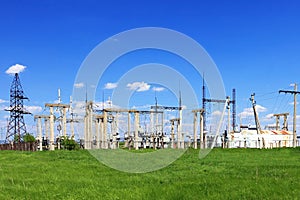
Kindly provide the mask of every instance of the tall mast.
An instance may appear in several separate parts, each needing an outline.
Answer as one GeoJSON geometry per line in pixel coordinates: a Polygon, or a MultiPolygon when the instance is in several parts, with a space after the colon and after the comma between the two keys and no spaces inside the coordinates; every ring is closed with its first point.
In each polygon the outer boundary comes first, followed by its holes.
{"type": "Polygon", "coordinates": [[[26,126],[24,120],[24,115],[27,114],[31,114],[30,112],[26,111],[24,107],[23,100],[28,100],[28,98],[24,96],[24,94],[18,74],[19,73],[16,73],[13,80],[10,90],[10,107],[5,110],[10,112],[10,116],[7,129],[6,141],[12,141],[19,142],[22,140],[22,136],[27,133],[26,128],[26,126]]]}

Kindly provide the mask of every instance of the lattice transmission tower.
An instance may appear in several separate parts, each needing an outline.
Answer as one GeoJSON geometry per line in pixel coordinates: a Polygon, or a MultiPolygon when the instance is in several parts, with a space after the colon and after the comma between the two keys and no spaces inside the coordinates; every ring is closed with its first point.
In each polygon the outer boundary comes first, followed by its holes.
{"type": "Polygon", "coordinates": [[[27,114],[31,114],[30,112],[26,111],[24,107],[23,100],[27,99],[28,101],[28,98],[24,96],[24,94],[18,74],[19,73],[16,73],[13,80],[10,90],[10,107],[5,110],[10,112],[10,116],[8,124],[6,137],[6,141],[12,141],[19,142],[22,140],[22,136],[27,133],[26,130],[26,126],[24,120],[24,115],[27,114]]]}

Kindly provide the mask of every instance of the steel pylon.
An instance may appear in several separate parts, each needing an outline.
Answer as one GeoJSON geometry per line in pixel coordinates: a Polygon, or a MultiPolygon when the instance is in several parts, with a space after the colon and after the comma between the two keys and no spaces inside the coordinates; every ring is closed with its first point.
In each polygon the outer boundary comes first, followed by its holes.
{"type": "Polygon", "coordinates": [[[26,111],[24,107],[23,100],[28,100],[28,98],[24,96],[24,94],[18,74],[19,73],[16,73],[13,80],[10,90],[10,107],[5,110],[10,112],[10,117],[8,122],[6,138],[6,142],[14,141],[15,142],[21,142],[22,140],[22,136],[27,133],[26,130],[26,126],[24,120],[24,115],[27,114],[31,114],[30,112],[26,111]]]}

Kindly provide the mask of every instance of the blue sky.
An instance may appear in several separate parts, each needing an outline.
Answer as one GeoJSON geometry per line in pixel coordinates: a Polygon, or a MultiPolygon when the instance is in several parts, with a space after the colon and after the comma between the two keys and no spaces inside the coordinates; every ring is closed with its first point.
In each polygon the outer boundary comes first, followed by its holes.
{"type": "MultiPolygon", "coordinates": [[[[300,72],[299,67],[300,37],[300,3],[296,1],[256,1],[199,1],[195,0],[189,1],[78,1],[21,1],[9,0],[1,1],[0,12],[0,103],[0,122],[2,134],[8,112],[2,111],[9,99],[9,89],[13,78],[4,72],[11,66],[18,63],[28,67],[20,75],[25,94],[31,99],[26,104],[30,106],[43,106],[45,102],[52,102],[57,99],[57,88],[61,88],[63,102],[67,102],[72,91],[77,71],[85,58],[94,47],[107,38],[120,32],[139,27],[164,27],[184,33],[200,43],[210,55],[218,67],[223,79],[227,94],[231,95],[231,88],[237,88],[238,113],[249,114],[250,101],[248,99],[254,91],[257,95],[257,103],[262,107],[260,116],[266,124],[274,123],[274,119],[266,119],[267,115],[276,112],[292,112],[292,97],[282,94],[278,96],[278,89],[293,89],[289,84],[294,83],[299,83],[300,72]]],[[[156,92],[162,103],[168,95],[162,92],[156,92]]],[[[252,117],[245,117],[242,123],[252,123],[252,117]]],[[[145,95],[152,96],[154,91],[150,90],[145,95]]],[[[102,91],[97,91],[99,101],[102,91]]],[[[199,98],[201,98],[200,90],[201,84],[199,83],[199,98]]],[[[105,90],[105,94],[109,95],[109,91],[105,90]]],[[[98,88],[104,88],[98,84],[98,88]]],[[[143,96],[140,92],[137,96],[143,96]]],[[[29,116],[28,121],[32,122],[29,116]]]]}

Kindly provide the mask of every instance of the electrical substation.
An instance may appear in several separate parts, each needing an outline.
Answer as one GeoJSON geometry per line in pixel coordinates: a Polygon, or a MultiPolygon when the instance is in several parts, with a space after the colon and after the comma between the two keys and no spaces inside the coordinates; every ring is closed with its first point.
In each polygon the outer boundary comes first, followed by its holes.
{"type": "MultiPolygon", "coordinates": [[[[268,127],[264,130],[261,128],[254,98],[255,94],[251,95],[250,99],[253,109],[253,114],[255,121],[255,127],[240,124],[239,128],[236,123],[236,90],[232,89],[232,98],[228,97],[225,99],[211,99],[206,97],[206,91],[203,80],[202,93],[202,108],[196,108],[188,111],[191,115],[183,115],[184,108],[183,108],[180,97],[178,106],[166,106],[158,105],[157,101],[148,110],[130,109],[109,106],[98,109],[97,102],[85,100],[80,107],[75,111],[71,96],[68,104],[61,102],[61,92],[58,88],[58,101],[55,103],[44,103],[44,113],[33,116],[36,124],[36,141],[34,146],[30,146],[30,149],[41,150],[52,150],[64,148],[64,144],[61,143],[63,139],[67,139],[75,141],[84,149],[113,149],[124,148],[137,150],[140,149],[162,149],[166,148],[179,149],[190,148],[199,149],[211,148],[214,146],[225,148],[261,148],[294,147],[300,145],[295,134],[295,127],[293,132],[288,132],[287,119],[290,113],[280,113],[272,115],[276,118],[276,123],[275,127],[268,127]],[[218,104],[223,108],[221,114],[220,121],[212,126],[216,128],[207,127],[207,119],[209,114],[207,106],[212,103],[218,104]],[[191,125],[188,131],[183,131],[183,121],[186,116],[190,117],[191,125]],[[175,118],[167,118],[168,112],[172,112],[175,118]],[[284,118],[283,127],[279,125],[280,117],[284,118]],[[227,115],[227,121],[223,118],[227,115]]],[[[0,149],[19,149],[24,150],[25,147],[15,147],[21,145],[23,141],[23,136],[27,133],[24,116],[30,114],[25,108],[23,100],[29,100],[24,94],[18,74],[15,74],[10,91],[10,107],[5,110],[10,112],[10,117],[7,125],[6,144],[1,145],[0,149]]],[[[297,95],[297,87],[294,91],[279,91],[282,92],[297,95]]]]}

